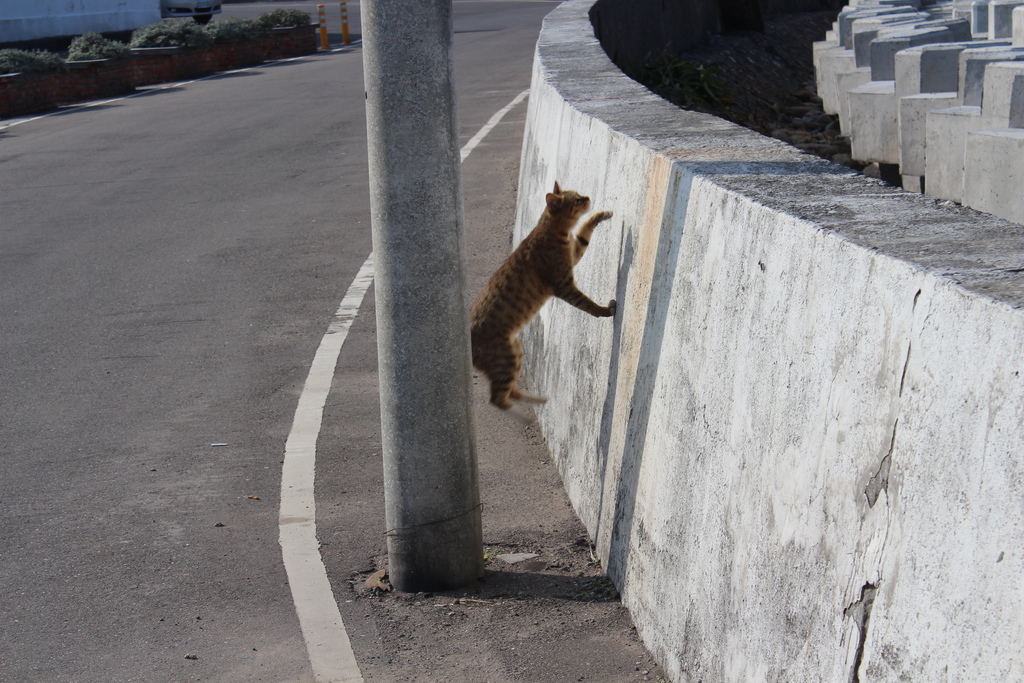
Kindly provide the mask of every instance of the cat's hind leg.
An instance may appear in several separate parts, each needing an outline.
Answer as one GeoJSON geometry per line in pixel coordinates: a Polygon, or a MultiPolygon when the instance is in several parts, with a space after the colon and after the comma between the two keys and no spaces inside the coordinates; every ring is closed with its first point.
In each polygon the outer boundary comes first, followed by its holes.
{"type": "Polygon", "coordinates": [[[546,403],[547,397],[533,395],[520,391],[518,387],[518,380],[521,368],[523,353],[521,343],[518,338],[511,339],[511,349],[515,359],[515,376],[509,397],[513,400],[539,404],[546,403]]]}
{"type": "Polygon", "coordinates": [[[474,365],[484,373],[490,381],[491,396],[490,402],[503,410],[509,409],[512,405],[510,398],[515,390],[515,385],[521,363],[521,347],[517,355],[515,347],[511,344],[511,340],[492,341],[488,348],[474,349],[474,365]]]}

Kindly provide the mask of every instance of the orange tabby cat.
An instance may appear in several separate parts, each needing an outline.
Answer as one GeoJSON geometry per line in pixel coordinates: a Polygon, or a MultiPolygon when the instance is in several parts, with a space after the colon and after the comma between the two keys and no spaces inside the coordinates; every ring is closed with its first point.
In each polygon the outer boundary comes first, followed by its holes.
{"type": "Polygon", "coordinates": [[[487,376],[491,383],[491,403],[504,410],[512,407],[509,399],[542,402],[546,399],[521,393],[517,386],[522,360],[522,346],[516,335],[533,317],[549,297],[553,295],[596,317],[614,316],[617,303],[612,299],[607,306],[599,306],[578,289],[573,279],[573,268],[586,250],[594,229],[599,223],[612,217],[612,212],[602,211],[593,214],[574,235],[571,231],[579,219],[590,208],[590,199],[570,190],[563,192],[556,181],[553,193],[546,194],[546,208],[537,225],[496,272],[479,296],[471,309],[471,334],[473,365],[487,376]]]}

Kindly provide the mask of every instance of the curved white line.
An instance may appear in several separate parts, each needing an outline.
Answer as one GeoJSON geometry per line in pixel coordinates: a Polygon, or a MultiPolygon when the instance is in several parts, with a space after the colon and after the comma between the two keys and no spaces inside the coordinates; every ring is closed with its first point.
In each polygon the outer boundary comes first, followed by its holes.
{"type": "Polygon", "coordinates": [[[370,253],[342,301],[317,350],[299,400],[290,434],[286,443],[282,473],[279,536],[286,572],[316,681],[363,682],[320,554],[316,531],[314,485],[316,442],[321,428],[324,406],[328,396],[341,348],[366,292],[373,281],[373,259],[370,253]]]}
{"type": "Polygon", "coordinates": [[[502,109],[495,113],[491,118],[464,146],[461,151],[461,160],[464,161],[480,142],[500,121],[508,112],[522,101],[527,96],[529,91],[527,90],[517,95],[511,102],[502,109]]]}
{"type": "MultiPolygon", "coordinates": [[[[362,677],[356,661],[320,554],[316,528],[314,495],[316,444],[322,424],[323,410],[329,393],[342,346],[365,295],[373,280],[373,256],[372,252],[363,264],[343,299],[316,352],[297,407],[291,431],[286,442],[282,474],[279,536],[287,576],[315,678],[320,683],[362,683],[362,677]]],[[[524,90],[507,106],[495,113],[483,128],[467,142],[460,152],[463,161],[504,116],[529,94],[524,90]]]]}

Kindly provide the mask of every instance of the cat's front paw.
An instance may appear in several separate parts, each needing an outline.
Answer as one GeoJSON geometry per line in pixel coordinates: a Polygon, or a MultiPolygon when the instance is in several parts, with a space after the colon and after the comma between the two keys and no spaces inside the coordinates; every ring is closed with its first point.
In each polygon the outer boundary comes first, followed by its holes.
{"type": "Polygon", "coordinates": [[[609,311],[608,316],[613,316],[616,312],[617,308],[617,304],[616,300],[612,299],[608,303],[607,307],[609,311]]]}
{"type": "Polygon", "coordinates": [[[596,222],[602,222],[610,219],[613,217],[613,213],[610,211],[601,211],[596,213],[594,217],[596,222]]]}

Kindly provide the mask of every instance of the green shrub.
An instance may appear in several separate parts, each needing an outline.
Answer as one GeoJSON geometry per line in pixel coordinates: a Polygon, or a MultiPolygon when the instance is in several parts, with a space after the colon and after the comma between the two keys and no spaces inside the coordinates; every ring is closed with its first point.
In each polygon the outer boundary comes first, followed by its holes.
{"type": "Polygon", "coordinates": [[[215,43],[225,43],[255,40],[266,34],[267,30],[255,20],[236,18],[232,17],[212,22],[206,25],[204,29],[215,43]]]}
{"type": "Polygon", "coordinates": [[[210,46],[213,40],[203,27],[188,19],[179,20],[175,19],[155,23],[136,29],[132,34],[129,44],[131,48],[168,47],[178,46],[182,47],[201,48],[210,46]]]}
{"type": "Polygon", "coordinates": [[[68,49],[68,61],[75,61],[115,58],[124,58],[128,52],[128,46],[121,42],[108,39],[97,33],[87,33],[73,39],[68,49]]]}
{"type": "Polygon", "coordinates": [[[0,49],[0,74],[13,73],[40,73],[58,71],[63,65],[63,61],[58,54],[41,50],[28,51],[19,49],[0,49]]]}
{"type": "Polygon", "coordinates": [[[299,28],[307,26],[312,22],[309,14],[301,10],[293,9],[278,8],[270,12],[260,15],[255,21],[268,30],[274,28],[299,28]]]}

